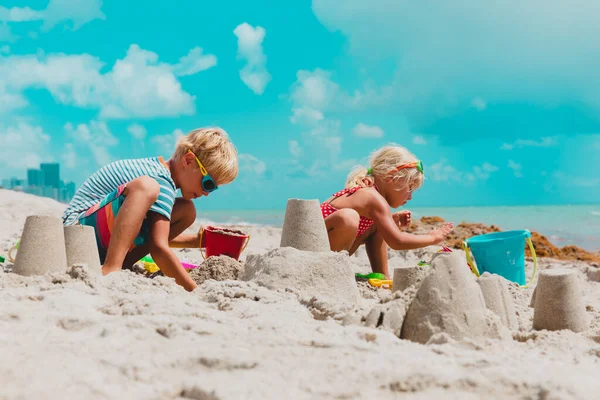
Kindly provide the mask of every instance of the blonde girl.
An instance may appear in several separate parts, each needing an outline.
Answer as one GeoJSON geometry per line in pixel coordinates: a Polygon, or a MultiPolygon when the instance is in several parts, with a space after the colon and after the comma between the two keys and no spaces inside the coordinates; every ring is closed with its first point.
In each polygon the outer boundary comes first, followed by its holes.
{"type": "Polygon", "coordinates": [[[321,204],[321,209],[328,232],[331,250],[336,251],[347,250],[351,255],[364,243],[373,272],[384,273],[389,279],[387,246],[395,250],[407,250],[420,248],[441,243],[454,227],[451,222],[424,235],[419,235],[403,232],[400,228],[410,225],[411,214],[408,210],[392,213],[390,209],[402,206],[412,199],[412,193],[422,185],[424,180],[423,163],[402,146],[392,144],[382,147],[371,154],[368,168],[360,166],[354,169],[348,176],[345,188],[321,204]]]}

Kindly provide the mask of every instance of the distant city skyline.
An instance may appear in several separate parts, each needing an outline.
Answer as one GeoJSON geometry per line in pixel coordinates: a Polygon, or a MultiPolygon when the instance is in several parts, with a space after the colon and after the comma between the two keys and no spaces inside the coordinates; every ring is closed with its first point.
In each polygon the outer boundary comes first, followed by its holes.
{"type": "Polygon", "coordinates": [[[76,189],[76,184],[70,181],[66,182],[60,179],[60,163],[41,163],[38,169],[29,168],[26,171],[27,178],[25,179],[14,177],[2,179],[1,187],[12,190],[21,191],[39,196],[51,198],[62,203],[68,203],[74,196],[76,189]]]}

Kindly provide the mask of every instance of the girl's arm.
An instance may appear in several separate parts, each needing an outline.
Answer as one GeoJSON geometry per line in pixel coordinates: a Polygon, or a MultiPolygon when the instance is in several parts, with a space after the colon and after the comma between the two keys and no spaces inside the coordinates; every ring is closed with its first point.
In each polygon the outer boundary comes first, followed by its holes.
{"type": "Polygon", "coordinates": [[[408,250],[426,247],[437,244],[443,241],[454,225],[449,223],[438,229],[434,229],[430,233],[423,235],[410,234],[399,230],[394,220],[388,204],[381,196],[372,196],[370,203],[370,213],[376,227],[377,231],[389,246],[395,250],[408,250]]]}

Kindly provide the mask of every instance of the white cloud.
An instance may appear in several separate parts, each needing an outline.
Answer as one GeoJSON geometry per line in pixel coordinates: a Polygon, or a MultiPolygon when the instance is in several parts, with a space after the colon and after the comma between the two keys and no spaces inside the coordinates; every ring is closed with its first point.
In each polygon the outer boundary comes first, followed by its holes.
{"type": "Polygon", "coordinates": [[[63,151],[61,156],[62,162],[65,167],[70,169],[74,169],[77,165],[77,153],[74,144],[70,143],[67,143],[63,151]]]}
{"type": "Polygon", "coordinates": [[[292,108],[293,115],[290,117],[290,121],[294,124],[305,124],[309,125],[324,120],[324,114],[320,111],[313,109],[309,107],[303,107],[301,108],[292,108]]]}
{"type": "Polygon", "coordinates": [[[175,150],[175,146],[179,138],[180,137],[186,134],[180,129],[175,129],[172,133],[163,135],[154,136],[151,140],[152,143],[156,145],[160,152],[164,154],[171,154],[175,150]]]}
{"type": "Polygon", "coordinates": [[[487,104],[482,98],[478,97],[475,97],[471,102],[471,106],[479,111],[482,111],[486,109],[487,108],[487,104]]]}
{"type": "Polygon", "coordinates": [[[103,72],[104,64],[97,58],[87,54],[75,55],[55,54],[0,57],[0,88],[5,87],[5,92],[13,96],[20,96],[25,89],[40,88],[48,90],[59,103],[85,108],[99,109],[101,118],[150,118],[160,116],[192,115],[195,111],[195,97],[184,91],[174,73],[176,66],[159,62],[157,54],[143,49],[133,43],[129,48],[125,57],[116,61],[110,70],[103,72]]]}
{"type": "Polygon", "coordinates": [[[266,34],[265,28],[258,26],[255,28],[244,22],[236,27],[233,32],[237,38],[238,48],[237,55],[238,59],[244,60],[246,63],[240,71],[241,80],[256,94],[261,95],[267,85],[271,80],[271,76],[266,67],[266,57],[263,50],[262,44],[266,34]]]}
{"type": "Polygon", "coordinates": [[[217,56],[210,54],[203,54],[203,49],[199,47],[192,48],[187,55],[180,58],[178,63],[173,68],[174,74],[177,76],[185,76],[192,75],[211,68],[217,65],[217,56]]]}
{"type": "Polygon", "coordinates": [[[147,133],[146,129],[142,125],[136,124],[131,124],[127,129],[130,134],[136,139],[141,141],[145,139],[147,133]]]}
{"type": "Polygon", "coordinates": [[[481,165],[482,166],[477,166],[473,167],[473,172],[476,178],[478,179],[485,180],[489,179],[491,173],[498,171],[499,168],[486,162],[481,165]]]}
{"type": "Polygon", "coordinates": [[[425,145],[428,143],[426,139],[423,136],[419,135],[415,135],[412,140],[412,143],[418,145],[425,145]]]}
{"type": "Polygon", "coordinates": [[[266,164],[262,161],[255,157],[249,154],[240,154],[239,156],[240,170],[244,173],[248,173],[254,176],[263,176],[267,169],[266,164]]]}
{"type": "Polygon", "coordinates": [[[576,0],[569,2],[528,1],[510,0],[486,3],[486,7],[474,7],[472,0],[459,0],[448,2],[425,0],[418,2],[379,0],[368,2],[361,0],[312,0],[312,9],[319,21],[331,31],[345,36],[348,41],[348,52],[355,57],[353,62],[366,67],[377,64],[383,59],[394,63],[394,75],[387,84],[393,87],[395,109],[409,109],[416,120],[424,109],[429,110],[427,117],[436,118],[430,114],[447,116],[461,108],[469,108],[474,98],[479,97],[487,103],[519,103],[556,109],[558,105],[566,104],[600,109],[600,82],[596,78],[600,65],[600,58],[596,57],[586,63],[579,61],[600,52],[600,42],[594,39],[600,35],[600,25],[596,23],[600,12],[600,3],[588,0],[576,0]]]}
{"type": "Polygon", "coordinates": [[[317,68],[314,72],[302,70],[297,72],[297,81],[292,85],[290,98],[297,108],[309,108],[314,110],[323,111],[328,109],[340,91],[339,85],[330,79],[331,73],[317,68]]]}
{"type": "Polygon", "coordinates": [[[41,30],[48,30],[61,23],[71,22],[73,30],[77,30],[82,26],[96,19],[103,20],[107,18],[101,10],[102,4],[102,0],[50,0],[47,9],[43,12],[44,18],[44,24],[41,30]]]}
{"type": "Polygon", "coordinates": [[[383,129],[378,126],[370,126],[363,123],[358,123],[353,130],[354,135],[359,137],[370,138],[379,138],[383,137],[384,133],[383,129]]]}
{"type": "Polygon", "coordinates": [[[446,159],[441,159],[441,160],[427,168],[426,176],[434,181],[445,181],[447,182],[452,181],[467,184],[475,182],[477,180],[486,180],[490,178],[492,173],[498,171],[498,167],[486,162],[479,166],[475,166],[469,171],[462,171],[451,165],[450,165],[446,159]]]}
{"type": "Polygon", "coordinates": [[[509,160],[508,162],[508,166],[511,170],[512,169],[514,176],[518,178],[522,178],[523,177],[522,170],[522,165],[512,160],[509,160]]]}
{"type": "Polygon", "coordinates": [[[40,126],[32,125],[26,122],[19,122],[15,125],[9,126],[5,126],[0,123],[0,143],[2,143],[2,157],[0,157],[0,165],[4,165],[4,169],[12,169],[21,170],[27,168],[38,168],[40,163],[50,159],[44,155],[48,154],[47,148],[50,142],[50,136],[44,132],[40,126]]]}
{"type": "Polygon", "coordinates": [[[543,137],[539,140],[523,139],[518,139],[513,143],[505,143],[501,146],[501,150],[511,150],[515,148],[534,147],[549,147],[554,146],[558,144],[558,139],[555,137],[543,137]]]}
{"type": "Polygon", "coordinates": [[[0,5],[0,21],[7,22],[21,22],[34,21],[43,19],[43,12],[38,11],[34,10],[29,7],[17,7],[7,8],[0,5]]]}
{"type": "Polygon", "coordinates": [[[302,148],[297,140],[290,140],[288,143],[290,152],[294,158],[298,158],[302,156],[303,152],[302,148]]]}
{"type": "Polygon", "coordinates": [[[21,93],[13,92],[9,92],[7,88],[5,83],[0,80],[0,116],[4,113],[8,113],[13,110],[17,109],[22,108],[28,105],[27,100],[23,97],[21,93]]]}
{"type": "Polygon", "coordinates": [[[98,166],[103,166],[113,161],[113,157],[110,155],[109,148],[118,145],[119,141],[110,131],[105,122],[92,120],[89,124],[79,124],[76,126],[70,123],[65,124],[64,129],[68,137],[75,141],[79,145],[86,148],[91,153],[98,166]]]}
{"type": "Polygon", "coordinates": [[[104,20],[106,17],[101,10],[102,4],[102,0],[50,0],[46,9],[40,10],[36,10],[29,7],[15,7],[9,8],[0,6],[0,22],[15,24],[34,21],[42,21],[43,23],[41,27],[42,31],[47,31],[60,24],[64,24],[66,28],[77,30],[82,26],[94,20],[99,19],[104,20]]]}

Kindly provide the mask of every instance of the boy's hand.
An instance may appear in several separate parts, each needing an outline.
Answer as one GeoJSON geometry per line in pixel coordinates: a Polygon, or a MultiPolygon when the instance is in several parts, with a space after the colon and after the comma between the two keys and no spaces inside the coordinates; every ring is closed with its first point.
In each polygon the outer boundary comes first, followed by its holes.
{"type": "Polygon", "coordinates": [[[435,229],[428,233],[432,240],[432,244],[438,244],[445,240],[446,236],[452,231],[453,227],[453,223],[451,222],[443,225],[442,227],[435,229]]]}
{"type": "Polygon", "coordinates": [[[401,226],[402,227],[406,227],[410,225],[411,221],[411,211],[407,210],[403,210],[403,211],[396,212],[392,214],[394,221],[400,229],[401,226]]]}

